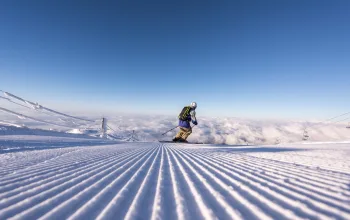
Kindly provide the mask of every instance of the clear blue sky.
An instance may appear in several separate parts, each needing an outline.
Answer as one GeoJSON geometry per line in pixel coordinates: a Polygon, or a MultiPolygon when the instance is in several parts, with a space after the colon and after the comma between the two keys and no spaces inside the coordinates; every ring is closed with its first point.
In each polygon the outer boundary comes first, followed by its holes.
{"type": "Polygon", "coordinates": [[[266,1],[153,1],[96,1],[23,1],[2,1],[0,9],[0,89],[14,93],[34,101],[64,110],[71,108],[85,111],[91,108],[101,110],[147,113],[177,114],[182,106],[192,101],[198,101],[198,114],[217,116],[306,118],[331,116],[350,110],[350,1],[291,0],[287,1],[274,0],[266,1]]]}

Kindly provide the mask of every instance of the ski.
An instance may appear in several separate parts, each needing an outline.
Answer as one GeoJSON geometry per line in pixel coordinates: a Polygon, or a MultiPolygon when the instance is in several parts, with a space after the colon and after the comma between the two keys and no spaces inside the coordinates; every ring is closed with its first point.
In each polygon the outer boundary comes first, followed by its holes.
{"type": "Polygon", "coordinates": [[[199,143],[185,142],[181,142],[167,141],[158,141],[161,143],[167,143],[182,144],[202,144],[204,143],[199,143]]]}

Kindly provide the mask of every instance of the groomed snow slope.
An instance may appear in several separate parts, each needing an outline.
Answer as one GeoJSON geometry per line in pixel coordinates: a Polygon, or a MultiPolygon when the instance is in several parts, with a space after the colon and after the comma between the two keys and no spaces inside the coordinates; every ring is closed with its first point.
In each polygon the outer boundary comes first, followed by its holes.
{"type": "Polygon", "coordinates": [[[69,147],[49,149],[37,149],[14,152],[0,151],[0,219],[164,219],[330,219],[350,219],[350,144],[329,144],[274,146],[232,146],[147,143],[119,143],[111,145],[69,147]]]}

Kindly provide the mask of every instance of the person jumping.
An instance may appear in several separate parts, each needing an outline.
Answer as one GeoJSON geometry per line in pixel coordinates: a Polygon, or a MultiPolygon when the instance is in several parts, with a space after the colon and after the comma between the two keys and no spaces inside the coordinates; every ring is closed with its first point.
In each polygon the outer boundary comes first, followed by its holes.
{"type": "Polygon", "coordinates": [[[191,122],[195,125],[199,124],[198,123],[196,119],[196,114],[195,110],[197,106],[197,102],[193,102],[189,105],[191,106],[185,106],[182,110],[178,117],[179,117],[179,124],[180,130],[177,134],[173,140],[175,142],[183,142],[187,143],[187,140],[186,140],[188,137],[192,132],[192,128],[190,122],[193,121],[191,122]]]}

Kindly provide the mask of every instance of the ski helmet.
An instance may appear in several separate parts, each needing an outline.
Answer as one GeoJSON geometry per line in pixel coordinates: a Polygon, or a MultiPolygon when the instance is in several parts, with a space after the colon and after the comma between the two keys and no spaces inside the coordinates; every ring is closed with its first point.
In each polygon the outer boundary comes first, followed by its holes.
{"type": "Polygon", "coordinates": [[[192,109],[196,109],[197,105],[197,103],[196,102],[192,102],[190,106],[192,109]]]}

